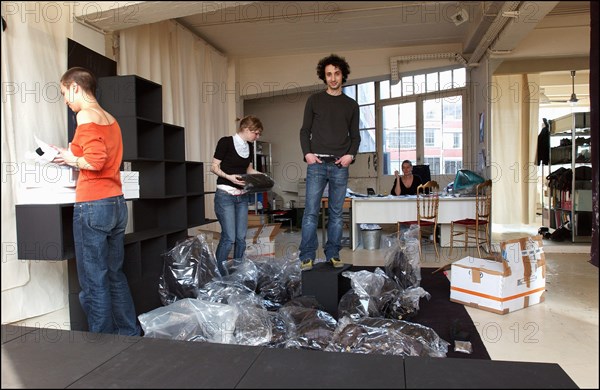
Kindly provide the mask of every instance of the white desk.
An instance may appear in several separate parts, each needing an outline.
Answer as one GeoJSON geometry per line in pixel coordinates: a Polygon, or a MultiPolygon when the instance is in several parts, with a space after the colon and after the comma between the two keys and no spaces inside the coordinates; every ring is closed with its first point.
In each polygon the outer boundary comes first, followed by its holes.
{"type": "MultiPolygon", "coordinates": [[[[395,224],[399,221],[416,220],[417,216],[416,209],[416,196],[389,196],[385,197],[352,198],[352,222],[354,225],[352,231],[352,250],[357,250],[360,231],[360,224],[364,223],[383,224],[395,224]]],[[[451,221],[466,218],[474,218],[476,197],[440,197],[438,213],[438,223],[442,232],[441,246],[449,246],[449,225],[451,221]]]]}

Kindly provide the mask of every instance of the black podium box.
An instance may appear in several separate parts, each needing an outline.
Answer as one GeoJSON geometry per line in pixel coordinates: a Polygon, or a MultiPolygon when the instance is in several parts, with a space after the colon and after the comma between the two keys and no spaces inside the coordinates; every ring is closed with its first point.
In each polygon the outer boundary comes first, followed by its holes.
{"type": "Polygon", "coordinates": [[[318,263],[313,266],[312,270],[302,272],[302,296],[314,296],[327,312],[337,319],[338,310],[338,306],[340,299],[351,287],[350,279],[342,276],[342,272],[349,270],[352,266],[348,264],[336,269],[329,263],[318,263]]]}

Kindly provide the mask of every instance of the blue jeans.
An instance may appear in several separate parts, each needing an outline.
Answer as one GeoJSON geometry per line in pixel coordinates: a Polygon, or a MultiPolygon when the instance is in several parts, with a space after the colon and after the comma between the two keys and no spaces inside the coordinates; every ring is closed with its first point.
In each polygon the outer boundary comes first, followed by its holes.
{"type": "Polygon", "coordinates": [[[327,228],[327,241],[324,245],[324,250],[327,261],[334,257],[339,258],[339,252],[341,248],[341,242],[343,231],[343,222],[342,215],[348,180],[348,167],[337,167],[334,163],[315,163],[307,166],[306,199],[302,225],[302,237],[300,247],[300,260],[315,259],[318,246],[317,227],[322,195],[328,182],[328,210],[329,216],[327,228]]]}
{"type": "Polygon", "coordinates": [[[122,269],[124,258],[124,238],[128,215],[126,203],[123,196],[117,196],[94,201],[74,203],[73,228],[76,259],[79,282],[82,290],[79,294],[80,303],[86,315],[90,332],[99,333],[112,333],[124,335],[140,335],[140,328],[137,324],[137,319],[134,305],[126,277],[122,269]]]}
{"type": "Polygon", "coordinates": [[[246,248],[246,236],[248,220],[248,210],[249,194],[235,196],[217,188],[214,201],[214,210],[221,227],[221,237],[215,253],[217,264],[222,275],[227,275],[226,265],[227,259],[233,245],[235,245],[234,254],[234,259],[239,259],[243,258],[246,248]]]}

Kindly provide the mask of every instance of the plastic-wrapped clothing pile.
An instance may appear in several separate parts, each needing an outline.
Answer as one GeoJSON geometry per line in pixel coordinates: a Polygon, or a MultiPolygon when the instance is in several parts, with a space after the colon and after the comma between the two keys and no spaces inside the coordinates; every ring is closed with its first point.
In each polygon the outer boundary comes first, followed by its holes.
{"type": "Polygon", "coordinates": [[[146,337],[231,344],[346,352],[387,354],[391,355],[445,357],[450,343],[443,340],[430,328],[406,321],[418,312],[419,299],[430,295],[421,288],[417,237],[419,231],[413,227],[399,240],[391,236],[387,240],[386,270],[378,268],[374,271],[346,271],[342,274],[351,279],[351,288],[340,300],[337,320],[323,309],[314,297],[301,296],[301,271],[298,259],[288,260],[266,257],[254,259],[246,258],[233,260],[227,270],[227,275],[221,275],[212,252],[203,235],[184,240],[162,256],[165,260],[164,271],[159,284],[159,292],[164,306],[138,316],[146,337]]]}
{"type": "Polygon", "coordinates": [[[410,319],[418,313],[420,298],[431,298],[426,291],[420,287],[420,264],[418,238],[418,225],[411,225],[409,229],[402,234],[402,239],[398,240],[395,234],[384,238],[385,245],[387,249],[385,271],[377,267],[374,272],[364,271],[355,272],[346,271],[342,274],[351,279],[351,289],[343,295],[338,306],[338,313],[340,317],[349,316],[353,318],[366,317],[378,317],[402,320],[410,319]]]}

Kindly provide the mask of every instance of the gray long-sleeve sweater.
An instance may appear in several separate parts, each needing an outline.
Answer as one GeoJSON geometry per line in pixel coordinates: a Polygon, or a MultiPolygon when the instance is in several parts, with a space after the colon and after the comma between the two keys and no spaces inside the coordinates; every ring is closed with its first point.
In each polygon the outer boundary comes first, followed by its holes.
{"type": "Polygon", "coordinates": [[[344,94],[337,96],[329,95],[325,90],[314,94],[309,97],[306,103],[302,127],[300,131],[300,139],[303,156],[308,153],[327,154],[340,157],[346,154],[355,155],[358,151],[360,143],[359,120],[359,107],[356,101],[344,94]]]}

